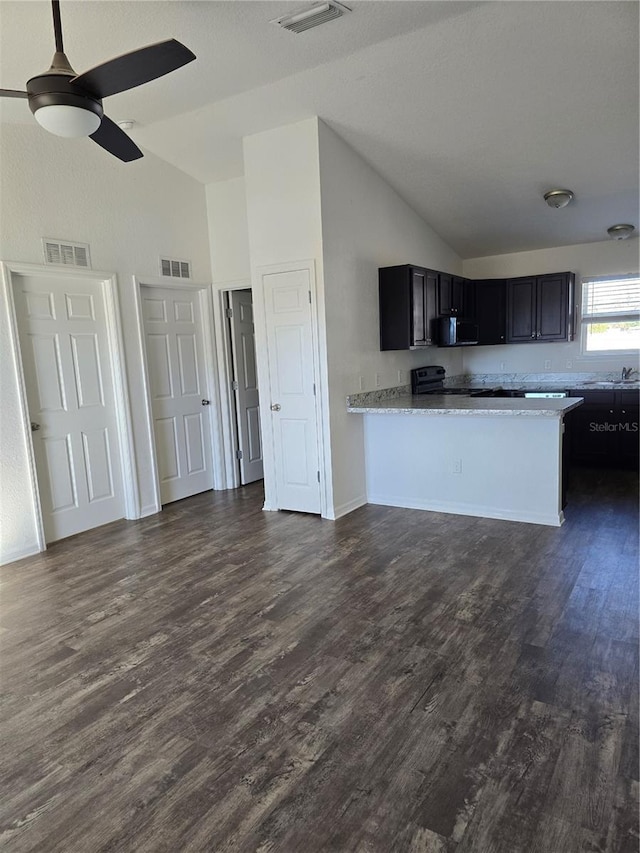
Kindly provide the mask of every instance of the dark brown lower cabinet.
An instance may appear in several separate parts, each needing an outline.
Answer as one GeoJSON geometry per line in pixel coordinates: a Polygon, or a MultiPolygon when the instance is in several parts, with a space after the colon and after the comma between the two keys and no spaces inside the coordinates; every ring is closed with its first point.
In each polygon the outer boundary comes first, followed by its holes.
{"type": "Polygon", "coordinates": [[[639,461],[639,397],[637,391],[590,391],[576,390],[570,392],[571,397],[584,397],[585,403],[567,416],[567,424],[570,431],[571,459],[574,464],[636,469],[639,461]]]}

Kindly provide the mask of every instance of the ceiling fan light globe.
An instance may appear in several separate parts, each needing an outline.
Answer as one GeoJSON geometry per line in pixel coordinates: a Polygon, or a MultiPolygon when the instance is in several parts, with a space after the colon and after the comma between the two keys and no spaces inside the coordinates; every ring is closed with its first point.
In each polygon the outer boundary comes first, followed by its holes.
{"type": "Polygon", "coordinates": [[[34,113],[37,122],[46,130],[55,135],[68,138],[90,136],[100,127],[101,117],[95,112],[72,105],[54,104],[40,107],[34,113]]]}

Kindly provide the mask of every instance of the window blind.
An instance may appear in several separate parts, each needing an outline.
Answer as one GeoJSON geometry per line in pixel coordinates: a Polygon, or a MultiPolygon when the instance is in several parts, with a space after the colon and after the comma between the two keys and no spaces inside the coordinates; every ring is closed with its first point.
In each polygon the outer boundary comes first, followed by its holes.
{"type": "Polygon", "coordinates": [[[586,320],[598,318],[609,319],[613,317],[625,317],[634,318],[640,311],[640,277],[625,277],[623,278],[613,278],[586,280],[582,282],[582,318],[586,320]]]}

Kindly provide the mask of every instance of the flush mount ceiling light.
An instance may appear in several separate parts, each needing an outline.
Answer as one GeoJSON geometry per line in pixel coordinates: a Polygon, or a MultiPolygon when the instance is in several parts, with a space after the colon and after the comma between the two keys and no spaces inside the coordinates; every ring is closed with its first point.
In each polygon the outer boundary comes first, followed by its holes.
{"type": "Polygon", "coordinates": [[[634,232],[635,228],[633,225],[627,224],[616,224],[607,229],[607,232],[612,239],[620,240],[628,238],[634,232]]]}
{"type": "Polygon", "coordinates": [[[557,209],[565,207],[571,202],[574,197],[573,192],[566,189],[554,189],[546,192],[544,195],[544,199],[549,206],[557,209]]]}
{"type": "Polygon", "coordinates": [[[270,21],[272,23],[297,34],[327,22],[350,12],[350,8],[335,0],[329,0],[329,2],[317,3],[312,6],[270,21]]]}

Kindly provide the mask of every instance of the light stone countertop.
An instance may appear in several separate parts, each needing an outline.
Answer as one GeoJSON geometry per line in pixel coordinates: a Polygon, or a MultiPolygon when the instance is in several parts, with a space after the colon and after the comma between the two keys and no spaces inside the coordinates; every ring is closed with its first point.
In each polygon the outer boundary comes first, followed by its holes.
{"type": "Polygon", "coordinates": [[[554,417],[559,418],[581,405],[583,401],[582,397],[559,398],[501,398],[457,396],[429,394],[417,396],[406,395],[367,404],[348,405],[347,411],[351,413],[366,414],[398,414],[427,416],[431,415],[482,416],[554,417]]]}

